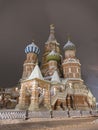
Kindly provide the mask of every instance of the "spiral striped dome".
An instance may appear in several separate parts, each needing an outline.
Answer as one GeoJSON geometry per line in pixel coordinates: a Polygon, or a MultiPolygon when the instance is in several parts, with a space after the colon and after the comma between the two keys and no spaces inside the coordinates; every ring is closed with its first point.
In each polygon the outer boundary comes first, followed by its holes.
{"type": "Polygon", "coordinates": [[[38,46],[34,44],[36,43],[33,42],[32,43],[26,46],[25,51],[26,55],[28,53],[34,53],[38,55],[40,52],[40,50],[38,46]]]}

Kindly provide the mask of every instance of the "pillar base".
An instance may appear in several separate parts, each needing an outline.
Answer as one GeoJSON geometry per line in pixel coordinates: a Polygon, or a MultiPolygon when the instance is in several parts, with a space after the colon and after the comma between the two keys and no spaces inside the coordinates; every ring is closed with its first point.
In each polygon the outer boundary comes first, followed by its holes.
{"type": "Polygon", "coordinates": [[[30,104],[30,105],[28,109],[28,110],[33,111],[39,111],[39,106],[36,104],[30,104]]]}
{"type": "Polygon", "coordinates": [[[44,107],[49,110],[51,109],[51,106],[47,104],[44,104],[44,107]]]}
{"type": "Polygon", "coordinates": [[[89,110],[91,109],[87,106],[78,106],[77,110],[89,110]]]}
{"type": "Polygon", "coordinates": [[[56,110],[63,110],[60,106],[56,106],[56,110]]]}
{"type": "Polygon", "coordinates": [[[26,105],[21,104],[17,104],[15,108],[16,109],[20,110],[24,110],[28,109],[28,106],[26,105]]]}

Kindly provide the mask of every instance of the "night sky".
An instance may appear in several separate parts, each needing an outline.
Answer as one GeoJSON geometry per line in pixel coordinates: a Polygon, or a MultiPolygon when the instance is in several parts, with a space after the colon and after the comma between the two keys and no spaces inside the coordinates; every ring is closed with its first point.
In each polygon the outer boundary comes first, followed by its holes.
{"type": "Polygon", "coordinates": [[[70,34],[72,42],[76,45],[77,51],[77,57],[80,59],[82,71],[82,77],[86,83],[98,100],[98,45],[98,0],[0,0],[0,87],[14,87],[18,82],[22,75],[23,63],[25,59],[26,56],[24,52],[24,48],[29,44],[31,43],[34,38],[36,43],[40,48],[41,52],[39,57],[39,61],[41,61],[41,55],[42,57],[44,43],[47,41],[49,34],[49,26],[52,22],[55,26],[55,35],[57,40],[61,45],[61,49],[62,51],[62,46],[66,43],[67,39],[67,34],[70,34]]]}

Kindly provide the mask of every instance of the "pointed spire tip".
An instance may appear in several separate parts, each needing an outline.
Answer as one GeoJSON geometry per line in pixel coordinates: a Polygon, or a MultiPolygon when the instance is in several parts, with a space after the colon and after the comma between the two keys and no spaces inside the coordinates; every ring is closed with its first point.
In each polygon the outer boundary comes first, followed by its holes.
{"type": "Polygon", "coordinates": [[[33,39],[32,41],[34,42],[36,40],[33,39]]]}
{"type": "Polygon", "coordinates": [[[55,29],[54,24],[50,24],[50,30],[54,29],[54,27],[55,29]]]}
{"type": "Polygon", "coordinates": [[[71,35],[69,33],[67,36],[67,40],[70,41],[71,39],[71,35]]]}

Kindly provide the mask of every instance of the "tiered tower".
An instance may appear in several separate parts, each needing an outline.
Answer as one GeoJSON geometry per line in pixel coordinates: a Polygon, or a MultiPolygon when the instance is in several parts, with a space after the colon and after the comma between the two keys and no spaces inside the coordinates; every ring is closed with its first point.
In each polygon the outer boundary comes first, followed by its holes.
{"type": "Polygon", "coordinates": [[[24,62],[23,66],[23,70],[22,79],[20,80],[23,80],[29,77],[37,62],[38,62],[37,55],[39,54],[40,50],[36,44],[35,46],[34,40],[31,44],[27,45],[25,49],[25,53],[27,54],[26,59],[24,62]]]}
{"type": "Polygon", "coordinates": [[[50,34],[48,39],[46,43],[45,44],[45,48],[44,53],[42,59],[42,70],[41,68],[43,76],[47,78],[48,80],[52,76],[55,70],[57,70],[60,76],[61,74],[61,57],[59,45],[60,45],[57,41],[54,34],[55,33],[54,29],[54,25],[52,25],[54,24],[50,25],[50,34]]]}
{"type": "Polygon", "coordinates": [[[66,100],[68,109],[85,109],[85,110],[89,108],[90,107],[88,99],[88,89],[86,85],[85,85],[83,80],[81,78],[81,65],[79,61],[76,57],[76,49],[75,45],[71,42],[69,38],[68,39],[68,40],[64,47],[65,53],[65,58],[62,64],[63,68],[63,71],[64,79],[68,81],[69,84],[67,88],[68,92],[67,90],[67,95],[66,100]]]}
{"type": "Polygon", "coordinates": [[[80,69],[81,65],[78,59],[77,59],[75,55],[76,51],[76,49],[75,45],[71,42],[69,38],[68,37],[68,41],[65,45],[64,48],[65,54],[65,58],[62,64],[63,68],[63,72],[64,78],[81,78],[81,67],[80,69]]]}

